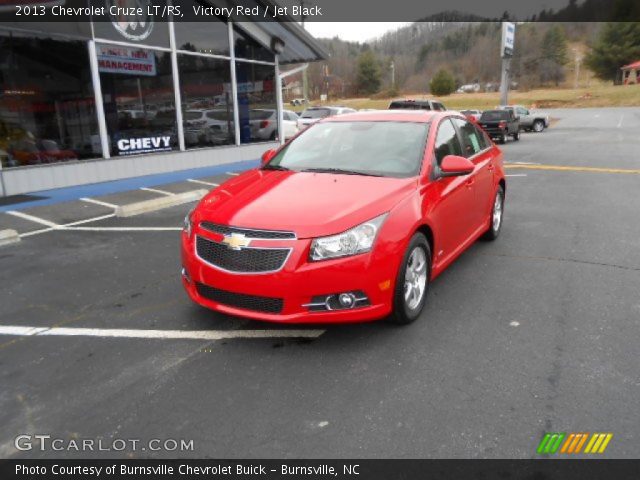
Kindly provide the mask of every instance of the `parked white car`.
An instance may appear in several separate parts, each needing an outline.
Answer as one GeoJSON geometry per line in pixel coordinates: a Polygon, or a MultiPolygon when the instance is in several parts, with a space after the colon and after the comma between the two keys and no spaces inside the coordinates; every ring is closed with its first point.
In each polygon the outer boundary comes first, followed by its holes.
{"type": "MultiPolygon", "coordinates": [[[[250,112],[250,121],[252,137],[262,140],[275,140],[278,134],[277,127],[277,112],[273,109],[252,109],[250,112]]],[[[297,124],[298,116],[295,112],[287,110],[283,110],[283,132],[285,140],[294,137],[298,132],[297,124]]]]}
{"type": "Polygon", "coordinates": [[[320,120],[320,119],[336,115],[340,115],[348,113],[353,113],[357,111],[351,108],[338,106],[313,106],[315,107],[310,107],[304,110],[300,116],[297,123],[299,130],[303,130],[312,124],[320,120]]]}
{"type": "Polygon", "coordinates": [[[233,129],[232,114],[225,109],[192,109],[184,111],[183,120],[185,135],[185,142],[189,145],[193,145],[198,144],[203,141],[215,144],[221,144],[228,143],[228,138],[230,134],[230,129],[233,129]]]}

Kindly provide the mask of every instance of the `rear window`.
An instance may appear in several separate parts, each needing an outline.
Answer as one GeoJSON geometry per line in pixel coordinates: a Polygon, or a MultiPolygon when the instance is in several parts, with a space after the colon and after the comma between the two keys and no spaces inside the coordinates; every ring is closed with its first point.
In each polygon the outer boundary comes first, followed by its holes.
{"type": "Polygon", "coordinates": [[[329,108],[316,108],[314,109],[307,109],[301,114],[300,118],[311,118],[309,119],[318,118],[324,118],[330,116],[331,112],[329,108]]]}
{"type": "Polygon", "coordinates": [[[510,114],[508,110],[495,110],[491,111],[487,111],[483,112],[480,118],[480,121],[486,121],[507,120],[510,118],[510,114]]]}
{"type": "Polygon", "coordinates": [[[418,102],[398,101],[394,101],[390,103],[389,109],[408,109],[417,110],[422,109],[427,110],[431,110],[430,105],[426,102],[418,102]]]}
{"type": "Polygon", "coordinates": [[[202,112],[194,111],[187,111],[185,115],[185,119],[188,120],[194,120],[198,119],[202,117],[202,112]]]}

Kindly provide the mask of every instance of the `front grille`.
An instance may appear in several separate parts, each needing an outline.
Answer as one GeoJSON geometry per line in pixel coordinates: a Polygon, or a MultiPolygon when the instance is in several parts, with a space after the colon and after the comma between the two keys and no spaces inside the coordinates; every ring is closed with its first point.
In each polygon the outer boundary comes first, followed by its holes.
{"type": "Polygon", "coordinates": [[[296,239],[295,232],[266,230],[259,230],[221,225],[205,221],[200,223],[201,227],[209,231],[223,235],[229,235],[233,233],[242,234],[251,239],[296,239]]]}
{"type": "Polygon", "coordinates": [[[283,299],[279,298],[257,296],[227,291],[215,288],[201,283],[197,283],[196,287],[200,296],[215,302],[229,306],[255,311],[267,313],[277,314],[281,312],[283,308],[283,299]]]}
{"type": "Polygon", "coordinates": [[[241,273],[261,273],[277,271],[282,268],[290,252],[290,248],[243,248],[239,250],[230,249],[224,244],[218,243],[205,238],[198,236],[196,242],[197,254],[201,259],[214,266],[227,271],[241,273]]]}

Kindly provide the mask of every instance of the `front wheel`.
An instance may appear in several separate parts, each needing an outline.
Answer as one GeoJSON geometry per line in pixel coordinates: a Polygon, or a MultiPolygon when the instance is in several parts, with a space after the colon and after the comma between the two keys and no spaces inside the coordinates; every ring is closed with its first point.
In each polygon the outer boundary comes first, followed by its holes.
{"type": "Polygon", "coordinates": [[[397,277],[394,295],[393,311],[389,320],[393,323],[400,325],[405,325],[413,322],[418,318],[425,306],[431,272],[431,251],[428,241],[422,233],[416,233],[412,238],[404,255],[400,270],[397,277]]]}
{"type": "Polygon", "coordinates": [[[533,130],[537,133],[539,133],[543,131],[545,126],[544,127],[544,122],[541,120],[536,120],[533,125],[533,130]]]}
{"type": "Polygon", "coordinates": [[[483,237],[486,240],[492,241],[498,238],[503,223],[504,203],[504,190],[502,186],[499,186],[494,199],[490,220],[489,228],[483,237]]]}
{"type": "Polygon", "coordinates": [[[520,133],[519,132],[515,132],[517,133],[513,134],[513,139],[516,141],[518,141],[520,137],[520,133]]]}
{"type": "Polygon", "coordinates": [[[499,138],[499,143],[501,144],[505,144],[506,142],[506,135],[501,135],[499,138]]]}

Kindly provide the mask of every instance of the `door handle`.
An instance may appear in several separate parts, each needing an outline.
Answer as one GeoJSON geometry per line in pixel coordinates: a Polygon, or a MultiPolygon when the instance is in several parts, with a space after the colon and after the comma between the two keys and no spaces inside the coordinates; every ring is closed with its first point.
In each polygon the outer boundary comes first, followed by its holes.
{"type": "Polygon", "coordinates": [[[465,182],[465,184],[468,188],[472,187],[475,182],[475,180],[473,177],[465,182]]]}
{"type": "Polygon", "coordinates": [[[489,171],[493,171],[494,169],[494,167],[492,163],[489,163],[487,168],[489,171]]]}

